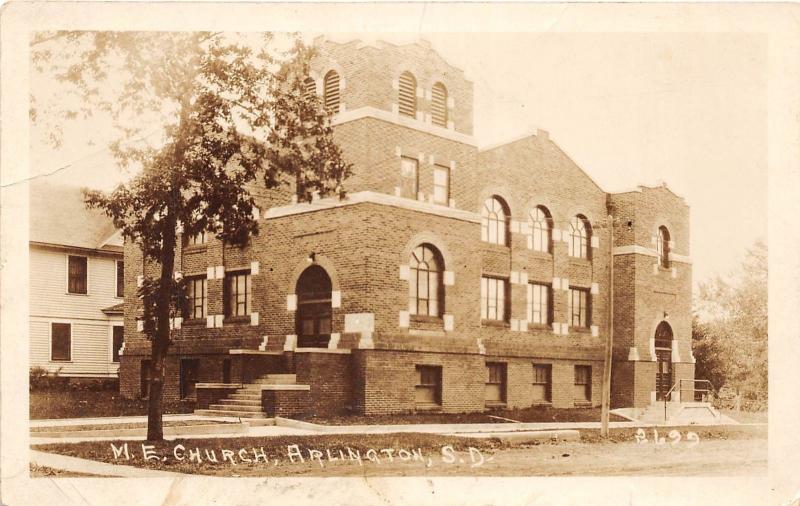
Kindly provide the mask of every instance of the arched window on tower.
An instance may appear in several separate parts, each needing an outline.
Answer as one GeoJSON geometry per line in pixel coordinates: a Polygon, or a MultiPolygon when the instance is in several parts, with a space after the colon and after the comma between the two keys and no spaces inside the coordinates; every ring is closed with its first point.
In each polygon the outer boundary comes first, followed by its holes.
{"type": "Polygon", "coordinates": [[[507,245],[508,235],[508,222],[510,213],[507,205],[498,196],[493,196],[485,201],[482,211],[482,226],[481,230],[482,240],[490,243],[502,245],[507,245]]]}
{"type": "Polygon", "coordinates": [[[659,262],[659,266],[665,268],[669,268],[670,264],[669,259],[670,249],[669,245],[670,241],[670,235],[668,229],[664,226],[660,226],[658,230],[657,247],[659,262]]]}
{"type": "Polygon", "coordinates": [[[413,315],[418,315],[440,317],[443,312],[444,291],[443,286],[443,263],[440,253],[432,246],[428,244],[422,244],[414,249],[410,257],[409,284],[409,312],[413,315]]]}
{"type": "Polygon", "coordinates": [[[448,124],[448,108],[447,104],[448,100],[448,93],[446,87],[440,82],[438,82],[433,85],[431,92],[431,120],[432,124],[440,127],[447,128],[448,124]]]}
{"type": "Polygon", "coordinates": [[[568,254],[572,257],[590,259],[591,229],[587,218],[582,215],[577,215],[570,221],[570,234],[568,246],[568,254]]]}
{"type": "Polygon", "coordinates": [[[538,206],[530,212],[531,240],[531,248],[535,251],[543,252],[547,253],[551,252],[552,220],[550,213],[544,206],[538,206]]]}
{"type": "Polygon", "coordinates": [[[417,105],[416,94],[417,83],[415,77],[410,72],[406,71],[401,74],[399,78],[398,97],[398,109],[400,114],[414,118],[416,118],[417,105]]]}
{"type": "Polygon", "coordinates": [[[339,112],[340,106],[340,76],[336,71],[332,70],[324,76],[324,106],[334,114],[339,112]]]}
{"type": "Polygon", "coordinates": [[[310,98],[316,96],[316,84],[315,80],[311,77],[306,77],[303,82],[303,94],[304,98],[310,98]]]}

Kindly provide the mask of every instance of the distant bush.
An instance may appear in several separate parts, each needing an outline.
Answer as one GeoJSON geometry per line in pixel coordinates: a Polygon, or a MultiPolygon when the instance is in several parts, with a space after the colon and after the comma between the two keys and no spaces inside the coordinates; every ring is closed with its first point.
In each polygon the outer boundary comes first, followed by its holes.
{"type": "Polygon", "coordinates": [[[62,390],[66,388],[68,383],[68,378],[62,377],[60,375],[60,368],[56,371],[51,373],[44,368],[39,366],[30,367],[29,374],[29,387],[30,391],[47,390],[62,390]]]}

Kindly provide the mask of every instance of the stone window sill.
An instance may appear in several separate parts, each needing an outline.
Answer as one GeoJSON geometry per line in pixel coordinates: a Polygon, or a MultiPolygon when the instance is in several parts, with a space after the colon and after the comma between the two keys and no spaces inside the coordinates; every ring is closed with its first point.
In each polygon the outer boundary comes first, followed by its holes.
{"type": "Polygon", "coordinates": [[[440,412],[442,409],[442,405],[433,403],[429,404],[425,404],[419,404],[415,405],[415,411],[430,412],[440,412]]]}
{"type": "Polygon", "coordinates": [[[443,324],[443,318],[437,316],[419,315],[410,315],[409,317],[411,322],[428,323],[438,323],[443,324]]]}
{"type": "Polygon", "coordinates": [[[589,401],[574,401],[574,407],[584,408],[588,408],[592,407],[592,403],[589,401]]]}
{"type": "Polygon", "coordinates": [[[550,324],[528,323],[528,330],[531,331],[552,331],[552,324],[550,324]]]}
{"type": "Polygon", "coordinates": [[[207,322],[205,318],[197,318],[195,319],[187,319],[182,321],[182,326],[205,326],[207,322]]]}
{"type": "Polygon", "coordinates": [[[200,245],[188,245],[184,246],[183,251],[186,253],[196,253],[205,252],[207,249],[207,244],[202,244],[200,245]]]}
{"type": "Polygon", "coordinates": [[[510,323],[505,321],[500,320],[496,320],[482,319],[481,321],[481,325],[487,327],[510,328],[510,323]]]}
{"type": "Polygon", "coordinates": [[[508,406],[506,402],[496,401],[486,401],[485,403],[485,407],[489,409],[504,409],[508,406]]]}

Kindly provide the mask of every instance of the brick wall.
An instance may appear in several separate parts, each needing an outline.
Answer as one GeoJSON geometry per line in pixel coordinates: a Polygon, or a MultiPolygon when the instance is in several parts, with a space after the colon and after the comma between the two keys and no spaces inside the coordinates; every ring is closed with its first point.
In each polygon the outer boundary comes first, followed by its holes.
{"type": "Polygon", "coordinates": [[[262,390],[262,408],[268,417],[288,417],[309,414],[311,405],[310,398],[310,394],[308,390],[262,390]]]}
{"type": "Polygon", "coordinates": [[[315,353],[295,353],[295,370],[298,384],[311,385],[306,412],[318,415],[342,414],[353,410],[353,372],[351,355],[347,354],[315,353]]]}

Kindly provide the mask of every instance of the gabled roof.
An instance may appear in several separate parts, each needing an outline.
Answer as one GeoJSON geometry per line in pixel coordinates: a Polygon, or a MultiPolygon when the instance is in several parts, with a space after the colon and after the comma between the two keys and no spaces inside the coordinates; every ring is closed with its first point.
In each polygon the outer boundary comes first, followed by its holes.
{"type": "Polygon", "coordinates": [[[86,208],[80,187],[42,180],[31,180],[30,185],[30,218],[29,225],[31,242],[60,246],[111,251],[122,251],[122,242],[110,218],[99,210],[86,208]]]}

